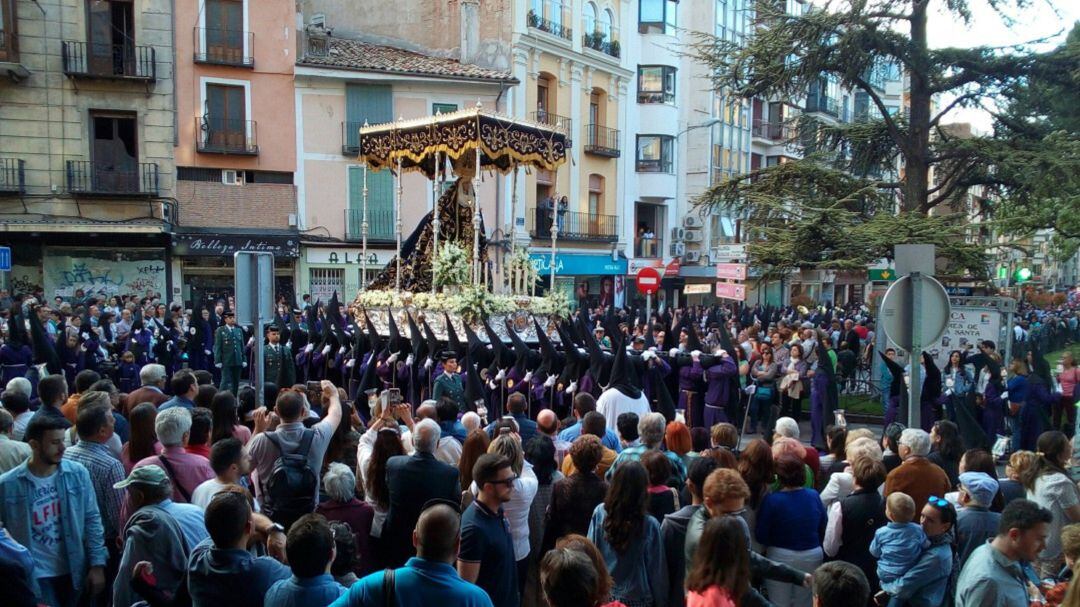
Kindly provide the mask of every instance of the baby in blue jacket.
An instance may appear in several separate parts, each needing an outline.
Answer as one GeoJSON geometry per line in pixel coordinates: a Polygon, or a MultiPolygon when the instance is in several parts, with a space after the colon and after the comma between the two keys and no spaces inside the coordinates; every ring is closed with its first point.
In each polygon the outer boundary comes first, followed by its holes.
{"type": "Polygon", "coordinates": [[[892,584],[900,579],[919,559],[923,551],[929,547],[929,541],[923,529],[919,524],[912,522],[915,516],[915,504],[910,496],[901,492],[894,492],[886,498],[886,516],[890,522],[885,526],[877,530],[870,546],[870,554],[878,559],[877,572],[883,591],[893,595],[891,588],[892,584]]]}

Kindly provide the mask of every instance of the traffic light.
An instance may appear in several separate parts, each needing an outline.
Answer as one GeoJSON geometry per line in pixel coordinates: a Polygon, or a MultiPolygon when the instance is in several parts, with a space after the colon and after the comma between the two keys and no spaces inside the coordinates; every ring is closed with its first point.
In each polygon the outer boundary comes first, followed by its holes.
{"type": "Polygon", "coordinates": [[[1024,267],[1016,270],[1014,274],[1014,278],[1015,282],[1019,284],[1026,282],[1031,279],[1032,275],[1032,271],[1028,268],[1024,267]]]}
{"type": "Polygon", "coordinates": [[[1007,267],[1003,266],[998,266],[997,278],[1004,281],[1007,277],[1008,271],[1007,267]]]}

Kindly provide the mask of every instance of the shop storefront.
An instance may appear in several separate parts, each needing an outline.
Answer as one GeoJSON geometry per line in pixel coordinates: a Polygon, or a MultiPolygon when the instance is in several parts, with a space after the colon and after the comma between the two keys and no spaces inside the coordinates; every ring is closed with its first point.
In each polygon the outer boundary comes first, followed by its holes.
{"type": "Polygon", "coordinates": [[[363,249],[359,247],[345,246],[340,243],[314,243],[304,242],[302,248],[302,253],[299,260],[298,285],[298,295],[310,294],[312,302],[320,300],[326,303],[336,291],[340,300],[345,303],[350,302],[356,295],[365,279],[364,275],[366,270],[366,280],[371,281],[394,256],[394,249],[376,249],[368,247],[365,258],[363,249]]]}
{"type": "Polygon", "coordinates": [[[240,251],[272,252],[275,259],[275,292],[277,298],[284,298],[290,306],[296,301],[294,276],[300,251],[299,237],[295,234],[265,235],[194,233],[179,233],[172,236],[174,271],[181,276],[179,293],[186,305],[190,306],[197,302],[233,295],[234,285],[233,255],[240,251]]]}
{"type": "MultiPolygon", "coordinates": [[[[613,259],[611,254],[566,253],[557,253],[555,260],[556,288],[565,291],[572,300],[589,306],[606,305],[621,305],[625,297],[627,265],[627,259],[620,257],[613,259]]],[[[535,252],[530,254],[530,259],[542,278],[549,278],[552,268],[551,253],[535,252]]],[[[545,285],[549,282],[544,280],[545,285]]]]}
{"type": "MultiPolygon", "coordinates": [[[[114,247],[72,246],[11,241],[2,243],[12,248],[12,268],[6,278],[6,287],[13,293],[29,294],[42,289],[47,300],[59,297],[70,302],[81,292],[83,296],[104,299],[114,296],[127,295],[159,299],[169,292],[167,249],[161,246],[137,246],[144,242],[132,241],[132,246],[114,247]]],[[[148,245],[153,239],[145,239],[148,245]]]]}

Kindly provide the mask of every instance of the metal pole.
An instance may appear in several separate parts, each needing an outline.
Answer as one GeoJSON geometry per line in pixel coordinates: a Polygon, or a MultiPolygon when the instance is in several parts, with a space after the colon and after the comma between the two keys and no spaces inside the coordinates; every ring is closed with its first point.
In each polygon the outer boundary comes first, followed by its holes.
{"type": "Polygon", "coordinates": [[[652,295],[649,291],[646,295],[646,331],[650,331],[651,322],[652,300],[652,295]]]}
{"type": "Polygon", "coordinates": [[[1003,368],[1008,368],[1009,363],[1011,362],[1012,350],[1012,344],[1015,333],[1014,330],[1015,317],[1014,312],[1011,311],[1007,313],[1006,322],[1006,334],[1004,339],[1003,352],[1003,368]]]}
{"type": "MultiPolygon", "coordinates": [[[[481,162],[481,150],[479,145],[476,146],[476,162],[473,180],[474,211],[473,220],[473,284],[479,284],[480,276],[480,267],[479,234],[481,221],[478,190],[478,186],[480,178],[481,162]]],[[[478,127],[477,131],[479,134],[479,115],[478,118],[478,127]]]]}
{"type": "Polygon", "coordinates": [[[401,215],[402,184],[401,182],[401,160],[399,156],[397,161],[396,186],[395,216],[396,222],[396,261],[395,284],[395,291],[400,293],[401,273],[402,224],[401,215]]]}
{"type": "Polygon", "coordinates": [[[550,290],[554,293],[555,287],[557,248],[557,242],[559,229],[558,222],[558,203],[556,202],[553,207],[551,233],[552,237],[550,272],[550,290]]]}
{"type": "Polygon", "coordinates": [[[435,171],[432,188],[433,194],[433,241],[432,272],[431,293],[434,294],[436,289],[434,270],[438,254],[440,226],[439,207],[439,187],[441,174],[439,160],[439,153],[437,150],[434,157],[435,167],[435,171]]]}
{"type": "Polygon", "coordinates": [[[362,260],[361,291],[366,290],[367,282],[367,239],[369,230],[368,215],[368,188],[367,184],[368,168],[366,160],[363,169],[362,206],[362,221],[361,225],[362,243],[362,260]]]}
{"type": "Polygon", "coordinates": [[[912,286],[911,293],[911,314],[912,348],[910,354],[910,380],[908,404],[908,428],[921,428],[921,403],[922,371],[921,367],[922,337],[921,317],[922,303],[922,277],[920,272],[911,272],[910,277],[912,286]]]}
{"type": "Polygon", "coordinates": [[[511,240],[511,259],[515,258],[516,248],[516,209],[518,198],[518,190],[519,166],[515,165],[513,174],[511,204],[511,225],[508,233],[511,240]]]}

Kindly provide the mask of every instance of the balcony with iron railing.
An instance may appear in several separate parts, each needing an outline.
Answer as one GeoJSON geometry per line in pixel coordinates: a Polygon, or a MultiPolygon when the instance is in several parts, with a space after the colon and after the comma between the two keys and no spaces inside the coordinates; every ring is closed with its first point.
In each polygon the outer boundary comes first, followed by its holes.
{"type": "Polygon", "coordinates": [[[822,113],[830,115],[836,118],[840,116],[840,105],[837,99],[821,94],[816,94],[812,92],[807,98],[805,112],[810,113],[822,113]]]}
{"type": "Polygon", "coordinates": [[[572,124],[572,119],[567,117],[558,115],[544,110],[537,110],[529,114],[529,119],[538,124],[550,126],[564,133],[567,137],[571,137],[573,133],[572,124]]]}
{"type": "Polygon", "coordinates": [[[550,208],[539,207],[528,209],[528,227],[530,235],[534,238],[546,240],[551,238],[552,219],[555,215],[558,228],[558,239],[568,241],[612,242],[618,241],[618,216],[567,211],[562,209],[556,213],[550,208]]]}
{"type": "Polygon", "coordinates": [[[529,28],[544,32],[561,39],[568,41],[573,40],[573,33],[572,28],[564,24],[568,22],[569,12],[568,7],[562,3],[546,0],[542,2],[532,2],[532,6],[527,15],[527,22],[529,28]]]}
{"type": "Polygon", "coordinates": [[[67,160],[66,165],[66,177],[68,193],[92,196],[157,196],[159,192],[159,173],[157,163],[91,162],[93,161],[67,160]]]}
{"type": "MultiPolygon", "coordinates": [[[[367,212],[368,233],[367,237],[369,241],[394,241],[396,237],[396,224],[393,210],[377,209],[369,208],[367,212]]],[[[362,226],[364,214],[362,208],[349,208],[345,210],[346,232],[346,239],[352,241],[361,241],[363,236],[362,231],[362,226]]]]}
{"type": "Polygon", "coordinates": [[[593,124],[585,126],[586,134],[586,142],[584,148],[584,152],[592,154],[612,158],[618,158],[620,155],[620,133],[617,129],[613,129],[593,124]]]}
{"type": "Polygon", "coordinates": [[[621,46],[619,40],[618,28],[608,24],[596,23],[590,19],[586,19],[584,25],[584,33],[582,37],[582,43],[585,48],[591,49],[617,59],[621,57],[621,46]]]}
{"type": "Polygon", "coordinates": [[[156,81],[156,51],[154,47],[129,44],[103,44],[72,41],[62,41],[62,57],[63,71],[67,76],[95,79],[134,80],[149,82],[156,81]]]}
{"type": "Polygon", "coordinates": [[[641,237],[636,237],[634,247],[635,257],[642,258],[656,258],[660,257],[663,250],[663,244],[661,239],[656,237],[649,238],[641,237]]]}
{"type": "Polygon", "coordinates": [[[196,27],[193,31],[194,53],[194,63],[254,68],[254,33],[237,30],[210,28],[200,28],[196,27]]]}
{"type": "Polygon", "coordinates": [[[252,156],[260,154],[257,140],[257,122],[249,120],[225,119],[216,119],[206,116],[196,118],[197,127],[196,138],[196,149],[198,153],[215,154],[246,155],[252,156]]]}
{"type": "Polygon", "coordinates": [[[25,161],[21,159],[7,158],[0,158],[0,194],[25,194],[25,161]]]}
{"type": "Polygon", "coordinates": [[[764,139],[772,141],[789,141],[796,137],[798,132],[796,126],[790,122],[772,122],[762,119],[754,119],[752,126],[752,136],[756,138],[764,139]]]}

